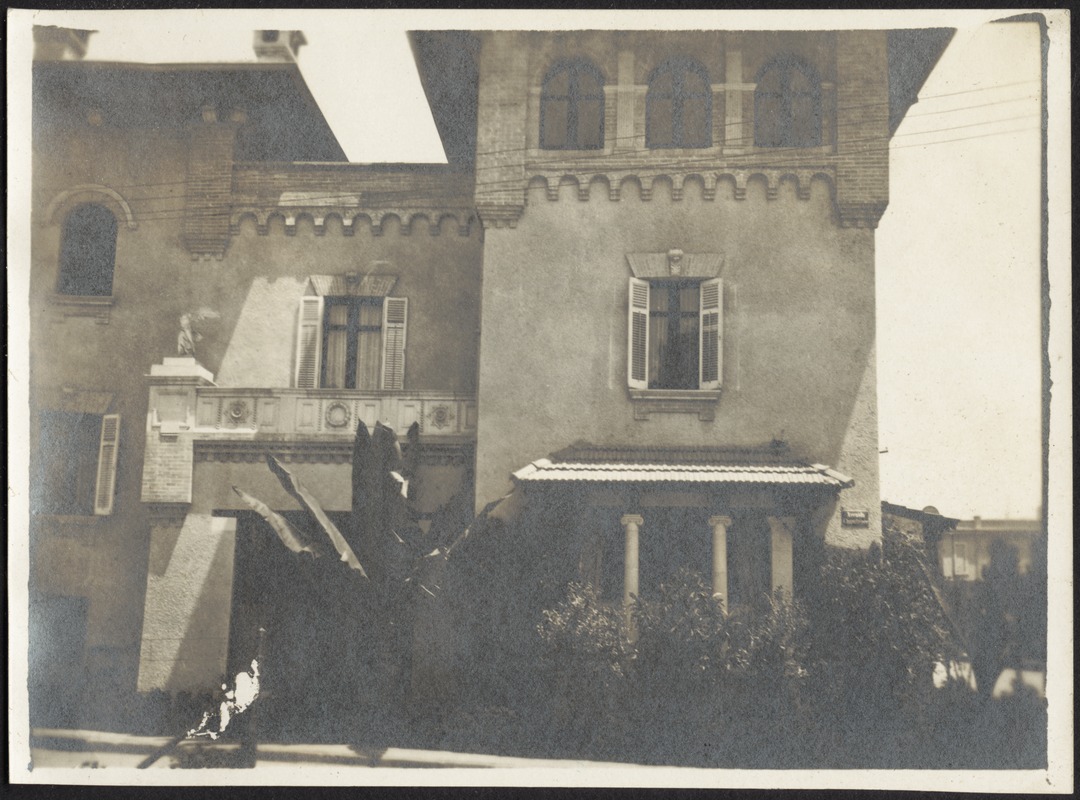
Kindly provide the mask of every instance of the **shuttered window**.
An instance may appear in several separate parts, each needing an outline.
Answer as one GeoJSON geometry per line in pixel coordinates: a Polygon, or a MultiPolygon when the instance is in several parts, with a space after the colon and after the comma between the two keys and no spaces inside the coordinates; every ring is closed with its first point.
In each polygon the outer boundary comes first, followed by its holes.
{"type": "Polygon", "coordinates": [[[112,514],[115,494],[116,472],[119,445],[120,415],[110,414],[102,418],[94,502],[94,515],[108,515],[112,514]]]}
{"type": "Polygon", "coordinates": [[[323,298],[316,296],[306,296],[301,299],[299,308],[295,376],[295,385],[299,388],[317,388],[320,376],[323,298]]]}
{"type": "Polygon", "coordinates": [[[407,300],[403,298],[368,296],[327,297],[310,296],[301,299],[297,336],[296,385],[300,388],[332,388],[370,390],[404,388],[407,300]]]}
{"type": "Polygon", "coordinates": [[[693,279],[648,281],[630,277],[628,320],[628,385],[633,389],[677,390],[719,389],[722,378],[723,295],[721,279],[699,280],[693,279]]]}
{"type": "Polygon", "coordinates": [[[405,349],[407,306],[407,298],[387,298],[383,305],[383,356],[382,389],[403,389],[405,366],[405,349]]]}
{"type": "Polygon", "coordinates": [[[630,278],[629,296],[628,353],[628,381],[631,388],[643,389],[648,388],[649,320],[650,287],[649,282],[635,278],[630,278]]]}
{"type": "Polygon", "coordinates": [[[720,279],[702,281],[700,288],[700,340],[699,389],[719,389],[722,372],[722,337],[723,333],[722,318],[722,283],[720,279]]]}
{"type": "Polygon", "coordinates": [[[120,437],[120,416],[116,414],[101,415],[66,411],[42,411],[40,418],[40,437],[32,457],[36,461],[35,478],[31,487],[31,508],[34,513],[77,516],[108,515],[114,510],[120,437]]]}

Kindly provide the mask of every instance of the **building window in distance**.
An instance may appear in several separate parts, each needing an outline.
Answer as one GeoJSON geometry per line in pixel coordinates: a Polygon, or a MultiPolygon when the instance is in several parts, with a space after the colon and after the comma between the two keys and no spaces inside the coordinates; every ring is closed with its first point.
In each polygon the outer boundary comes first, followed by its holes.
{"type": "Polygon", "coordinates": [[[602,149],[604,142],[604,80],[599,70],[587,61],[574,61],[557,64],[549,73],[543,84],[540,108],[540,147],[544,149],[580,150],[585,149],[602,149]]]}
{"type": "Polygon", "coordinates": [[[85,204],[76,207],[67,216],[63,225],[57,290],[59,294],[77,296],[111,296],[112,290],[117,231],[117,221],[113,214],[105,207],[95,204],[85,204]]]}
{"type": "Polygon", "coordinates": [[[650,148],[704,148],[712,145],[712,100],[710,83],[706,69],[696,62],[682,59],[675,59],[664,63],[654,71],[650,78],[646,99],[646,146],[650,148]]]}
{"type": "Polygon", "coordinates": [[[760,73],[755,92],[754,144],[758,147],[808,147],[821,145],[822,109],[820,81],[812,68],[791,56],[782,56],[768,63],[760,73]]]}

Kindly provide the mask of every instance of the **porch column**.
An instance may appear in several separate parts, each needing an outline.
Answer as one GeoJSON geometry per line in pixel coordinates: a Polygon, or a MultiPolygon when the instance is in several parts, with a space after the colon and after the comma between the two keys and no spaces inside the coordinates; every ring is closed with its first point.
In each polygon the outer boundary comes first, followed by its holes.
{"type": "Polygon", "coordinates": [[[639,530],[644,521],[642,516],[633,514],[627,514],[620,519],[625,531],[624,572],[624,587],[623,602],[629,624],[632,619],[630,609],[633,599],[639,592],[639,530]]]}
{"type": "Polygon", "coordinates": [[[713,528],[712,547],[712,579],[713,599],[721,601],[725,614],[728,609],[728,589],[726,536],[728,527],[732,524],[732,517],[725,515],[716,515],[709,518],[709,523],[713,528]]]}
{"type": "Polygon", "coordinates": [[[773,592],[781,590],[790,597],[793,595],[793,543],[792,535],[795,524],[795,517],[780,517],[768,516],[767,520],[771,531],[771,560],[772,588],[773,592]]]}

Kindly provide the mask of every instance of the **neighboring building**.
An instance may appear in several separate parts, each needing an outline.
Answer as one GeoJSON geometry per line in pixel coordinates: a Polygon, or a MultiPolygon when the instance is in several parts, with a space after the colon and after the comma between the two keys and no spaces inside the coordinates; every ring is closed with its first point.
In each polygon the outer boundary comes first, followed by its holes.
{"type": "Polygon", "coordinates": [[[1011,549],[1014,555],[1017,575],[1026,575],[1031,571],[1033,559],[1038,557],[1037,548],[1044,528],[1040,520],[1002,519],[984,520],[977,516],[970,521],[942,516],[932,505],[920,511],[882,501],[882,513],[886,524],[925,544],[929,555],[934,558],[938,577],[960,581],[979,581],[983,579],[994,555],[1004,552],[1003,548],[1011,549]]]}
{"type": "Polygon", "coordinates": [[[551,537],[520,549],[543,547],[566,579],[591,576],[616,598],[648,592],[681,565],[702,569],[724,602],[736,604],[773,589],[798,592],[811,551],[826,546],[866,548],[881,536],[876,424],[874,230],[888,202],[888,140],[947,42],[950,31],[413,33],[414,53],[449,164],[350,165],[296,68],[299,32],[259,31],[254,64],[147,65],[83,62],[45,46],[35,64],[31,297],[31,668],[39,722],[90,724],[132,692],[210,690],[235,661],[256,598],[245,570],[260,534],[231,487],[239,484],[283,511],[295,507],[260,460],[268,449],[290,462],[332,512],[350,508],[349,452],[357,419],[404,430],[419,422],[424,455],[413,497],[429,520],[455,502],[479,508],[517,487],[527,516],[547,526],[551,537]]]}
{"type": "Polygon", "coordinates": [[[999,519],[983,519],[975,517],[971,520],[960,521],[953,529],[943,533],[937,548],[942,576],[960,581],[978,581],[984,579],[995,553],[1002,548],[1011,548],[1016,558],[1015,566],[1020,576],[1030,573],[1039,542],[1043,538],[1043,523],[1039,520],[999,519]]]}

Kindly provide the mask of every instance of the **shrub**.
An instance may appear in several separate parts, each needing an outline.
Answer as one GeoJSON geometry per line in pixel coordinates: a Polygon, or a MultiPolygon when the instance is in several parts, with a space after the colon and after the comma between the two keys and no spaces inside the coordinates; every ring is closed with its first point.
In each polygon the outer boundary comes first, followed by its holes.
{"type": "Polygon", "coordinates": [[[802,613],[787,597],[775,596],[761,611],[739,610],[728,616],[717,603],[700,575],[686,570],[661,587],[654,598],[638,599],[633,608],[634,631],[631,635],[622,607],[601,602],[593,587],[571,583],[566,599],[545,613],[538,632],[546,647],[544,663],[554,708],[549,718],[553,734],[571,747],[594,756],[671,763],[728,763],[752,757],[757,750],[748,742],[769,740],[779,727],[786,727],[796,712],[800,683],[805,679],[806,627],[802,613]]]}

